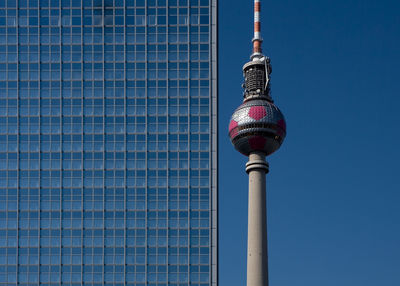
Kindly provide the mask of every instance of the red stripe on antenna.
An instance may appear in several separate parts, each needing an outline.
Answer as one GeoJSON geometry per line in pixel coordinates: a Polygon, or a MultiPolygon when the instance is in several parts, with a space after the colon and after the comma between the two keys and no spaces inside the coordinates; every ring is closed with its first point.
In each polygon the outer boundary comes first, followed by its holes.
{"type": "Polygon", "coordinates": [[[261,54],[262,50],[261,47],[262,40],[260,36],[261,28],[260,15],[261,9],[261,5],[260,0],[254,0],[254,29],[253,48],[253,54],[261,54]]]}

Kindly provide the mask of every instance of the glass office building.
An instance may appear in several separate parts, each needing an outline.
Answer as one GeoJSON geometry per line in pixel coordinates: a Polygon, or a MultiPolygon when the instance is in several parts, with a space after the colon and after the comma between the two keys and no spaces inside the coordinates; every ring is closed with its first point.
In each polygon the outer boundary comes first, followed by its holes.
{"type": "Polygon", "coordinates": [[[0,0],[0,285],[217,285],[217,93],[216,0],[0,0]]]}

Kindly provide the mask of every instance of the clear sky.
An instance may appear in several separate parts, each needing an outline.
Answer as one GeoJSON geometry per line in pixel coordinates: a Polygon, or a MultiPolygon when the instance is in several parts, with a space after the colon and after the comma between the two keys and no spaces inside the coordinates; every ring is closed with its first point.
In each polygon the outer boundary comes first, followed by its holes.
{"type": "MultiPolygon", "coordinates": [[[[267,199],[270,286],[277,286],[400,286],[400,72],[400,0],[286,0],[272,1],[262,0],[262,29],[264,53],[272,60],[272,97],[285,115],[288,128],[286,140],[280,150],[269,158],[270,172],[267,177],[267,199]]],[[[245,286],[246,274],[247,204],[247,176],[244,169],[246,158],[234,150],[227,135],[230,116],[242,100],[242,66],[249,58],[251,51],[253,0],[219,0],[219,161],[219,184],[220,286],[245,286]]]]}

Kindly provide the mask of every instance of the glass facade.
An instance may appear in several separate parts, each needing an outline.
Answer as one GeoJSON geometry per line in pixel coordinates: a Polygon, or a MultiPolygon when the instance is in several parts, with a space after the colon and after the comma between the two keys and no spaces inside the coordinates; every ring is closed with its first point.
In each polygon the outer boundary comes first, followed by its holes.
{"type": "Polygon", "coordinates": [[[217,285],[217,53],[216,40],[217,0],[0,0],[0,285],[217,285]]]}

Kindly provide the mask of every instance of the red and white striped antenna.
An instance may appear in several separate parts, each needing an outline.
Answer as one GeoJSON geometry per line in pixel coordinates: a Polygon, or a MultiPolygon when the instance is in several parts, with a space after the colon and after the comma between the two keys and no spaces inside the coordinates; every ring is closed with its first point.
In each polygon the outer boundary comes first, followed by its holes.
{"type": "Polygon", "coordinates": [[[261,8],[261,4],[260,0],[254,0],[254,37],[252,41],[253,41],[253,53],[251,57],[252,59],[254,58],[258,58],[262,57],[262,50],[261,46],[262,42],[261,33],[261,25],[260,16],[261,8]]]}

